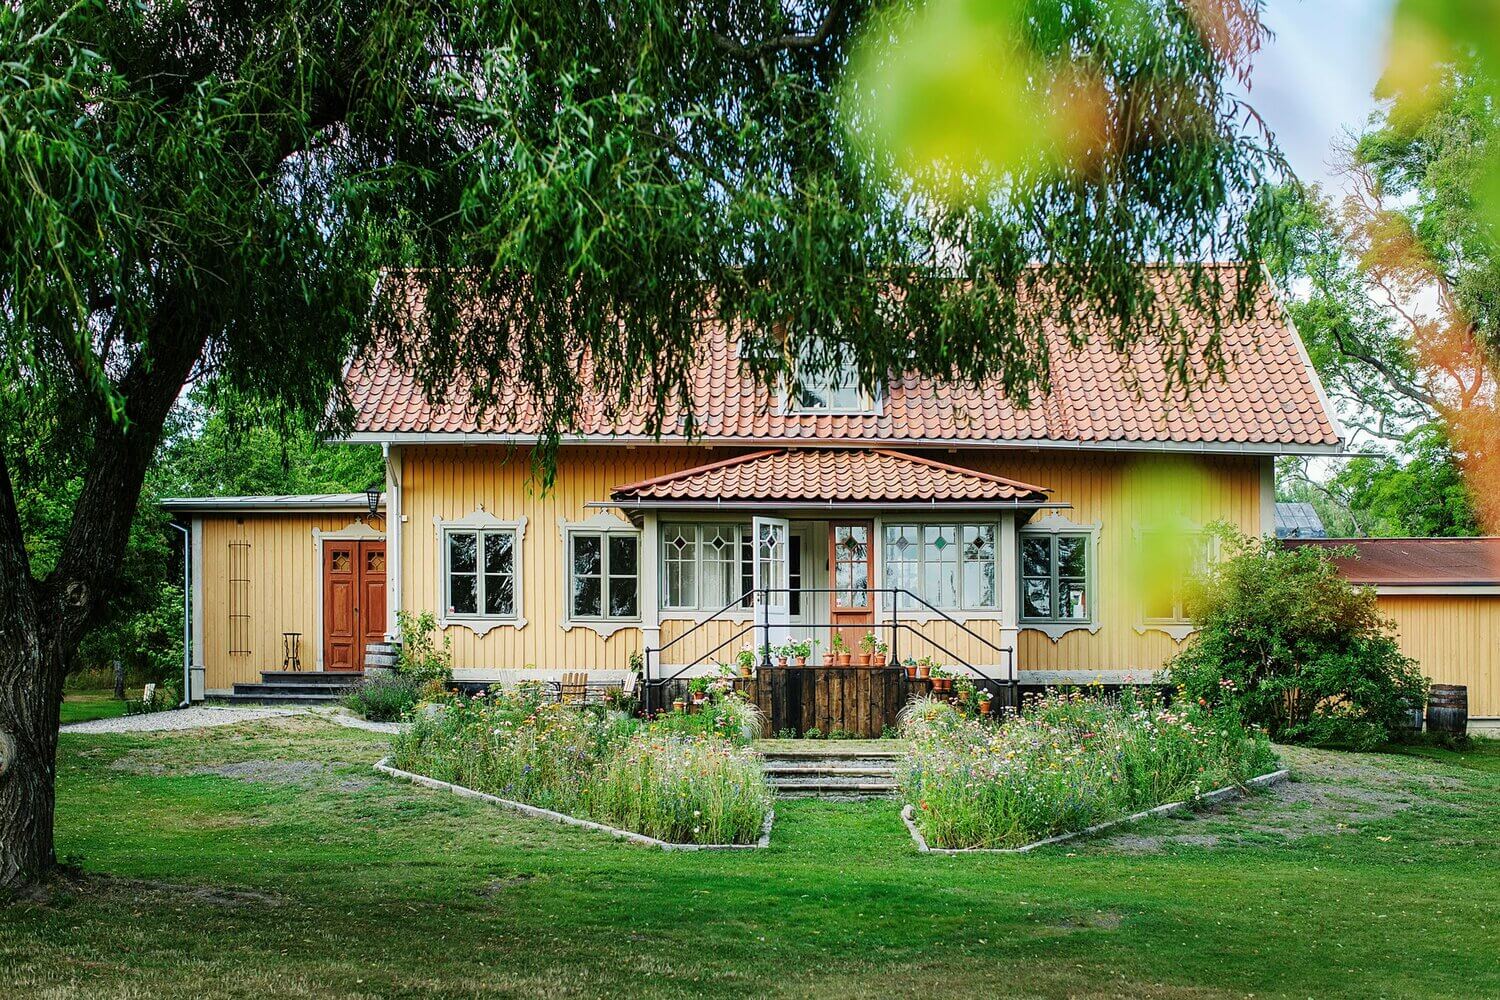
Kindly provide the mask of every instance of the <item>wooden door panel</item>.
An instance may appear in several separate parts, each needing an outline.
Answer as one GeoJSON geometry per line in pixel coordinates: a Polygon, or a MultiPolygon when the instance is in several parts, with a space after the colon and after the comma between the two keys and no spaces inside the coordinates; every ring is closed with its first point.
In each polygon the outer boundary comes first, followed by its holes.
{"type": "Polygon", "coordinates": [[[378,643],[384,640],[386,616],[386,549],[383,541],[361,543],[361,571],[358,608],[360,624],[359,665],[362,670],[365,651],[369,643],[378,643]]]}
{"type": "Polygon", "coordinates": [[[332,671],[351,671],[360,669],[362,665],[359,643],[357,614],[359,558],[358,543],[333,540],[324,543],[323,588],[323,668],[332,671]]]}
{"type": "Polygon", "coordinates": [[[875,607],[873,553],[873,521],[836,521],[829,524],[829,562],[832,593],[830,601],[830,621],[853,653],[858,654],[860,640],[874,622],[875,607]]]}

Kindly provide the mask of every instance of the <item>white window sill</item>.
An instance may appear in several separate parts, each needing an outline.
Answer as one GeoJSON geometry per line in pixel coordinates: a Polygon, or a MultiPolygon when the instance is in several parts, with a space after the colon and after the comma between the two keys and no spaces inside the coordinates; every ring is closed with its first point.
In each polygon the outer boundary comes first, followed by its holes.
{"type": "Polygon", "coordinates": [[[1048,622],[1036,621],[1030,622],[1022,621],[1019,626],[1020,631],[1034,631],[1043,633],[1056,644],[1064,635],[1076,631],[1086,631],[1091,634],[1096,634],[1102,626],[1099,622],[1089,621],[1054,621],[1048,622]]]}
{"type": "Polygon", "coordinates": [[[526,627],[529,622],[523,617],[501,617],[457,615],[438,618],[438,628],[462,627],[468,629],[480,638],[497,628],[507,627],[519,630],[526,627]]]}
{"type": "Polygon", "coordinates": [[[1139,634],[1143,635],[1150,631],[1157,631],[1167,635],[1176,642],[1180,643],[1193,633],[1197,631],[1197,627],[1189,622],[1163,621],[1150,621],[1135,625],[1135,631],[1139,634]]]}

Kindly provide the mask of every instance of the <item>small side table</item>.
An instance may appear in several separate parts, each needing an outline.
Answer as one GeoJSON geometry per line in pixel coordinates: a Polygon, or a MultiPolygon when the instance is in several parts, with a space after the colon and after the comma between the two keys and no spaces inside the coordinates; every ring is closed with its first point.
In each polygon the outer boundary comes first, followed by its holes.
{"type": "Polygon", "coordinates": [[[286,632],[281,634],[283,639],[283,661],[282,665],[284,670],[300,671],[300,646],[301,632],[286,632]]]}

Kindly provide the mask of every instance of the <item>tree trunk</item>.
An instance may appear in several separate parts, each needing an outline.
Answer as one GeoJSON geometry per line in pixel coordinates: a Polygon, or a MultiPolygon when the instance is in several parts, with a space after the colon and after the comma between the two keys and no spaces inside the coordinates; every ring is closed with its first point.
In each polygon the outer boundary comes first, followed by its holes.
{"type": "Polygon", "coordinates": [[[37,879],[55,864],[53,837],[59,710],[65,666],[60,645],[38,628],[38,619],[26,613],[37,606],[30,603],[30,609],[12,604],[0,611],[0,890],[17,888],[37,879]]]}

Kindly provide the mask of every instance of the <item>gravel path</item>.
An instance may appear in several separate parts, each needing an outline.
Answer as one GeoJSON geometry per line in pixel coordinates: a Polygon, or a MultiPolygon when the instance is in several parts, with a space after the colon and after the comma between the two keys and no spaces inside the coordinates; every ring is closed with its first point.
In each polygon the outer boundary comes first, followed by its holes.
{"type": "Polygon", "coordinates": [[[304,714],[301,710],[272,708],[239,708],[197,706],[189,708],[70,724],[60,727],[60,732],[89,734],[168,731],[224,726],[274,717],[304,714]]]}

